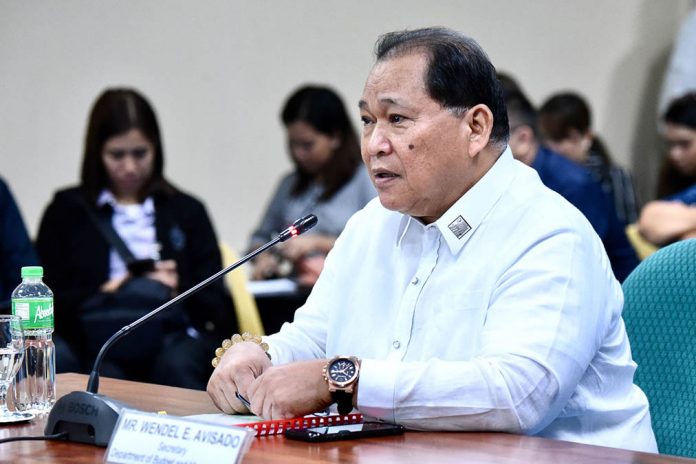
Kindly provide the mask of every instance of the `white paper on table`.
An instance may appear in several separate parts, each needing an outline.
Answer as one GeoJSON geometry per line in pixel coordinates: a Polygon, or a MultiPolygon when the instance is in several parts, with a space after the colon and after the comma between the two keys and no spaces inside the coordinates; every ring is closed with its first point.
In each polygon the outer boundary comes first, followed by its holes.
{"type": "Polygon", "coordinates": [[[297,292],[298,286],[295,281],[287,278],[280,279],[260,280],[247,282],[247,287],[250,293],[251,293],[255,296],[263,296],[281,294],[291,294],[297,292]]]}
{"type": "Polygon", "coordinates": [[[185,417],[196,420],[218,425],[233,425],[257,422],[262,422],[264,418],[254,415],[232,415],[220,413],[213,413],[211,414],[204,414],[185,416],[185,417]]]}

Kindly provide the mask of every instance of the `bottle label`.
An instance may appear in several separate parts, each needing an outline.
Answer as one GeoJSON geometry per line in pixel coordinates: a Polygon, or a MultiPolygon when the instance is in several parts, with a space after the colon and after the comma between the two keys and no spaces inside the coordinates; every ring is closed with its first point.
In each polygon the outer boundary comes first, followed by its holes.
{"type": "Polygon", "coordinates": [[[23,298],[12,300],[12,310],[13,314],[18,315],[22,322],[22,327],[24,330],[47,329],[54,329],[53,302],[53,298],[23,298]]]}

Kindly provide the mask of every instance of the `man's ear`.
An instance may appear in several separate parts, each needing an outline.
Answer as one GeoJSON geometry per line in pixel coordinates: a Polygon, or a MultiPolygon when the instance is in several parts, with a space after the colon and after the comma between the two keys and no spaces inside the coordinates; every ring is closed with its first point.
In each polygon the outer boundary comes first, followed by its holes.
{"type": "Polygon", "coordinates": [[[468,129],[468,133],[469,149],[468,156],[473,157],[483,150],[487,146],[489,142],[493,126],[494,120],[491,110],[485,104],[478,104],[469,109],[464,116],[463,121],[468,129]]]}
{"type": "Polygon", "coordinates": [[[585,153],[586,152],[589,151],[592,145],[593,138],[593,134],[589,129],[587,132],[582,135],[581,147],[585,153]]]}

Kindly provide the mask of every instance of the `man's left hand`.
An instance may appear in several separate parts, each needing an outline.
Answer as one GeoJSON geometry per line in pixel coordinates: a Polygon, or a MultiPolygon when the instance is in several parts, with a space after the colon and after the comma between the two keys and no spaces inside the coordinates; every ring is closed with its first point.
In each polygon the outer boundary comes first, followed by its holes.
{"type": "Polygon", "coordinates": [[[260,376],[253,381],[247,391],[253,413],[263,417],[267,420],[287,419],[321,411],[333,403],[327,384],[322,374],[322,369],[328,360],[311,360],[270,367],[260,376]]]}

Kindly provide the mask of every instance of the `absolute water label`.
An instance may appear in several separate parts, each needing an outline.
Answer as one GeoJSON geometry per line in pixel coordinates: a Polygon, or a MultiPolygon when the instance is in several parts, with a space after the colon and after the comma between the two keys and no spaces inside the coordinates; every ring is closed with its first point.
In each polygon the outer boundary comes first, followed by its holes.
{"type": "Polygon", "coordinates": [[[12,311],[14,315],[18,315],[22,322],[22,326],[23,330],[45,329],[52,329],[54,326],[53,303],[53,298],[25,298],[12,300],[12,311]]]}

